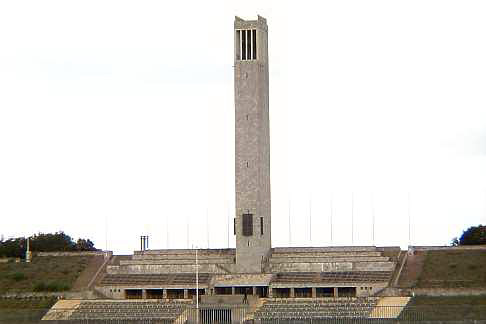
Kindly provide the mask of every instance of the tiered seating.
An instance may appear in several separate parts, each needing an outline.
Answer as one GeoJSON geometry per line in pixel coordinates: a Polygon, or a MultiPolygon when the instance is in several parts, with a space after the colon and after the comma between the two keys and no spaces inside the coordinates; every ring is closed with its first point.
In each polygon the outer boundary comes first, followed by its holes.
{"type": "Polygon", "coordinates": [[[323,272],[319,273],[311,272],[299,272],[279,273],[274,276],[271,283],[333,283],[337,282],[346,283],[359,283],[382,282],[388,282],[392,273],[391,271],[344,271],[342,272],[323,272]]]}
{"type": "Polygon", "coordinates": [[[182,314],[187,304],[182,302],[169,302],[133,301],[128,302],[124,301],[82,301],[77,309],[73,312],[69,318],[71,320],[78,320],[85,319],[89,320],[96,319],[126,319],[135,320],[154,319],[172,321],[182,314]]]}
{"type": "Polygon", "coordinates": [[[268,262],[268,266],[269,272],[326,272],[349,271],[392,271],[395,267],[395,262],[388,256],[384,255],[383,251],[372,246],[364,247],[314,247],[302,248],[296,247],[274,248],[268,262]]]}
{"type": "Polygon", "coordinates": [[[310,299],[272,299],[267,302],[254,313],[254,318],[263,320],[280,319],[310,319],[333,318],[369,318],[372,311],[379,299],[375,297],[369,297],[367,298],[332,298],[310,299]]]}
{"type": "MultiPolygon", "coordinates": [[[[195,250],[187,249],[167,249],[165,250],[155,250],[135,251],[131,258],[124,258],[113,264],[107,265],[107,272],[113,274],[123,274],[136,273],[140,274],[157,273],[191,273],[195,271],[195,267],[196,259],[195,250]]],[[[235,264],[236,254],[235,249],[200,249],[198,252],[198,257],[199,271],[207,273],[229,273],[235,264]]]]}
{"type": "MultiPolygon", "coordinates": [[[[173,285],[187,285],[196,284],[196,273],[180,273],[178,274],[106,274],[99,284],[104,286],[123,285],[158,285],[162,286],[173,285]]],[[[198,279],[200,284],[207,284],[210,279],[210,275],[206,273],[200,273],[198,279]]]]}
{"type": "Polygon", "coordinates": [[[161,285],[166,284],[169,279],[169,274],[131,274],[133,275],[127,274],[106,274],[99,284],[104,285],[143,285],[147,284],[154,285],[161,285]]]}

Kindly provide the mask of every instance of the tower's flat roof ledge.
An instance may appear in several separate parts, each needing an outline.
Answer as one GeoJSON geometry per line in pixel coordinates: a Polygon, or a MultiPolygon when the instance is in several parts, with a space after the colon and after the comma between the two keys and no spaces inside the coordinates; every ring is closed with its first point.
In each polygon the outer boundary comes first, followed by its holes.
{"type": "Polygon", "coordinates": [[[266,19],[265,18],[258,15],[258,18],[255,20],[245,20],[235,15],[235,19],[234,24],[235,29],[246,29],[257,28],[262,30],[267,31],[268,28],[266,19]]]}

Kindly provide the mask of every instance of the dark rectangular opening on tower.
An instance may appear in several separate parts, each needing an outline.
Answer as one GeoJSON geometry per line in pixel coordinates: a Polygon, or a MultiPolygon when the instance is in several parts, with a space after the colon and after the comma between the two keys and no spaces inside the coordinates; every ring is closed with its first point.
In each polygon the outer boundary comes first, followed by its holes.
{"type": "Polygon", "coordinates": [[[247,44],[247,34],[245,30],[242,30],[242,36],[241,34],[242,40],[241,39],[242,46],[241,44],[242,52],[242,60],[246,60],[247,58],[246,52],[247,44]]]}
{"type": "Polygon", "coordinates": [[[264,233],[264,224],[263,217],[260,217],[260,230],[262,236],[264,233]]]}
{"type": "Polygon", "coordinates": [[[252,59],[251,47],[252,43],[252,37],[251,30],[247,30],[246,32],[247,36],[247,45],[246,49],[247,53],[247,59],[250,60],[252,59]]]}
{"type": "Polygon", "coordinates": [[[252,59],[256,60],[257,58],[257,49],[256,34],[256,30],[252,30],[252,50],[253,52],[252,59]]]}
{"type": "Polygon", "coordinates": [[[252,236],[253,234],[253,215],[249,213],[241,215],[243,216],[243,222],[242,235],[245,236],[252,236]]]}
{"type": "Polygon", "coordinates": [[[236,30],[235,39],[235,44],[236,60],[257,60],[257,33],[256,29],[247,29],[245,30],[236,30]]]}

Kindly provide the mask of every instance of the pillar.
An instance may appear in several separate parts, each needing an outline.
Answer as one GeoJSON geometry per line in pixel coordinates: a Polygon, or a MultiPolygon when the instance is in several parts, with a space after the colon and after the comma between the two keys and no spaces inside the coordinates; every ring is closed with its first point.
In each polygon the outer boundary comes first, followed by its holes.
{"type": "Polygon", "coordinates": [[[253,296],[257,295],[257,287],[253,286],[252,289],[252,295],[255,295],[253,296]]]}
{"type": "Polygon", "coordinates": [[[231,294],[234,295],[235,295],[235,287],[231,287],[231,294]]]}
{"type": "Polygon", "coordinates": [[[146,289],[142,289],[142,299],[147,299],[147,290],[146,289]]]}
{"type": "Polygon", "coordinates": [[[295,290],[292,286],[292,288],[290,288],[290,298],[295,298],[295,290]]]}
{"type": "Polygon", "coordinates": [[[167,289],[163,289],[163,299],[167,299],[167,289]]]}
{"type": "Polygon", "coordinates": [[[273,298],[273,292],[272,287],[268,287],[268,296],[269,298],[273,298]]]}
{"type": "Polygon", "coordinates": [[[189,298],[188,289],[184,289],[184,299],[188,299],[189,298]]]}
{"type": "Polygon", "coordinates": [[[334,296],[335,298],[339,297],[338,294],[338,288],[336,287],[334,287],[334,296]]]}
{"type": "Polygon", "coordinates": [[[312,287],[311,290],[312,288],[312,296],[311,294],[312,298],[316,298],[316,287],[312,287]]]}

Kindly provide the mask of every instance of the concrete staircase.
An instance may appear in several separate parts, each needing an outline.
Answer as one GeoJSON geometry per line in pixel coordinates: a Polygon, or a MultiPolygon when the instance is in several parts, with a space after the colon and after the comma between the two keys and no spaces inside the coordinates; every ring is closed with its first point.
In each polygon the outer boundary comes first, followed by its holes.
{"type": "Polygon", "coordinates": [[[371,313],[370,318],[397,318],[409,302],[411,298],[409,297],[382,297],[377,304],[371,313]]]}

